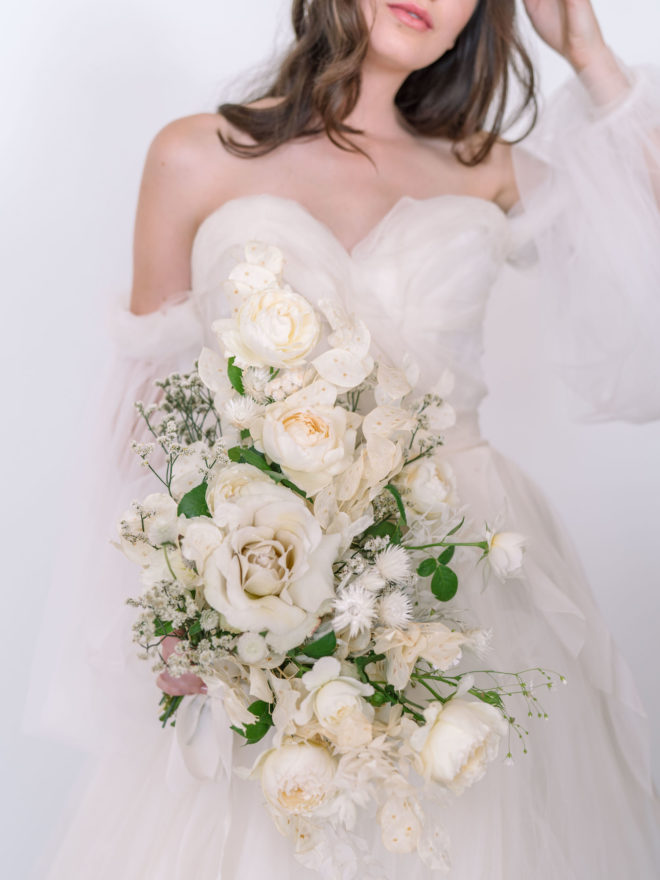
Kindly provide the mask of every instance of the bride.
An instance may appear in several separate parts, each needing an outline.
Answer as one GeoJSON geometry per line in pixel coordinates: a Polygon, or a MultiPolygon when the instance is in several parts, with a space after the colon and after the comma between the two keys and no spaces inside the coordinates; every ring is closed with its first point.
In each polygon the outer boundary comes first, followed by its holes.
{"type": "MultiPolygon", "coordinates": [[[[116,348],[87,468],[89,497],[103,500],[92,519],[79,515],[86,554],[54,572],[48,620],[60,641],[36,661],[32,711],[42,723],[92,752],[89,777],[58,845],[48,854],[42,877],[139,880],[300,879],[312,876],[293,857],[262,805],[259,787],[226,774],[223,786],[184,768],[173,731],[155,721],[158,688],[131,641],[131,613],[123,601],[135,591],[136,573],[107,541],[116,519],[147,483],[127,443],[140,432],[131,401],[154,399],[153,379],[193,364],[213,317],[225,310],[218,292],[243,243],[253,238],[275,244],[287,255],[287,280],[312,300],[333,294],[367,321],[381,354],[395,363],[412,351],[429,386],[446,365],[456,376],[457,427],[443,448],[476,522],[495,511],[530,540],[523,574],[509,585],[482,590],[476,574],[462,582],[459,600],[496,631],[492,668],[517,669],[539,664],[565,673],[569,685],[548,698],[550,721],[532,724],[530,754],[492,764],[484,779],[455,800],[443,820],[452,840],[452,877],[462,880],[651,879],[660,873],[660,805],[650,776],[648,727],[634,681],[611,639],[567,532],[531,479],[481,437],[477,409],[486,392],[480,366],[483,319],[489,291],[503,264],[540,266],[565,379],[587,419],[646,421],[660,417],[660,355],[656,342],[660,305],[660,76],[651,67],[627,68],[605,43],[590,0],[525,0],[524,7],[539,37],[569,61],[576,74],[527,137],[515,145],[504,140],[505,110],[517,90],[520,116],[535,109],[534,69],[517,33],[514,0],[293,0],[295,40],[264,96],[174,121],[155,136],[146,161],[136,218],[134,275],[130,303],[116,303],[109,316],[116,348]]],[[[379,878],[421,880],[429,870],[386,852],[367,816],[361,828],[382,868],[379,878]]],[[[161,674],[157,685],[169,694],[205,693],[201,678],[161,674]]],[[[227,763],[251,764],[250,746],[226,755],[227,763]]]]}

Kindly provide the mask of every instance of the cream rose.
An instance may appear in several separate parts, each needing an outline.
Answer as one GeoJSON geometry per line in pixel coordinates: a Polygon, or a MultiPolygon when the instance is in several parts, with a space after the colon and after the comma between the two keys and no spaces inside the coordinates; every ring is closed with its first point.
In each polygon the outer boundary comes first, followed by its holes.
{"type": "Polygon", "coordinates": [[[209,605],[220,613],[231,627],[241,631],[267,632],[266,641],[276,651],[285,651],[298,645],[313,632],[321,616],[329,610],[334,596],[332,564],[336,556],[340,537],[325,535],[301,498],[289,490],[270,482],[253,481],[242,493],[223,504],[216,504],[212,519],[202,517],[189,521],[181,544],[183,555],[195,561],[204,582],[204,594],[209,605]]]}
{"type": "Polygon", "coordinates": [[[526,539],[522,535],[512,532],[493,532],[488,528],[485,535],[489,545],[488,558],[489,565],[498,577],[502,580],[516,573],[522,566],[526,539]]]}
{"type": "Polygon", "coordinates": [[[305,742],[286,742],[278,747],[267,750],[258,758],[250,776],[260,776],[262,789],[268,803],[277,810],[290,814],[299,815],[312,814],[329,806],[334,798],[334,780],[336,769],[336,761],[325,747],[305,742]]]}
{"type": "Polygon", "coordinates": [[[250,427],[256,445],[274,461],[278,463],[289,478],[309,495],[314,495],[330,483],[334,476],[344,472],[352,464],[360,416],[335,405],[336,387],[323,381],[317,381],[281,402],[269,405],[250,427]]]}
{"type": "Polygon", "coordinates": [[[450,464],[436,453],[405,466],[395,481],[397,486],[401,489],[406,503],[415,513],[437,519],[449,515],[459,502],[456,490],[456,480],[454,472],[450,464]]]}
{"type": "Polygon", "coordinates": [[[213,321],[212,328],[217,335],[226,357],[235,356],[237,365],[243,367],[271,367],[284,369],[298,367],[306,363],[307,356],[317,344],[320,336],[321,326],[315,311],[305,298],[294,291],[287,285],[281,285],[275,275],[258,279],[266,284],[264,289],[246,292],[234,285],[233,292],[243,298],[234,318],[213,321]]]}
{"type": "Polygon", "coordinates": [[[212,476],[209,481],[206,493],[206,502],[212,516],[217,507],[242,495],[250,492],[253,485],[272,484],[270,477],[251,465],[239,463],[233,463],[220,467],[212,476]]]}
{"type": "Polygon", "coordinates": [[[496,758],[501,737],[507,732],[508,724],[497,708],[479,701],[471,701],[455,698],[444,705],[438,702],[431,703],[424,712],[426,723],[411,735],[410,744],[420,755],[425,775],[444,785],[456,794],[460,794],[484,776],[487,763],[496,758]]]}
{"type": "Polygon", "coordinates": [[[313,668],[302,676],[302,681],[309,692],[293,719],[296,724],[303,725],[307,723],[315,716],[330,740],[341,748],[351,748],[367,744],[373,738],[372,725],[374,714],[373,706],[365,701],[364,697],[374,692],[374,686],[361,682],[349,675],[343,675],[340,661],[336,657],[326,656],[316,661],[313,668]]]}

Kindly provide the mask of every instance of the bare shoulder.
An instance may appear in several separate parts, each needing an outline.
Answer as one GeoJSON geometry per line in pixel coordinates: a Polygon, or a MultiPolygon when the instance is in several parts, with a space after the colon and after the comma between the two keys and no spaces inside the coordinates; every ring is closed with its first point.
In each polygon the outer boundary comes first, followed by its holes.
{"type": "MultiPolygon", "coordinates": [[[[475,169],[479,179],[479,185],[483,195],[498,204],[504,211],[508,211],[518,199],[513,166],[512,145],[499,137],[493,144],[486,157],[475,169]]],[[[485,143],[489,135],[485,132],[479,132],[462,143],[467,155],[479,150],[485,143]]]]}

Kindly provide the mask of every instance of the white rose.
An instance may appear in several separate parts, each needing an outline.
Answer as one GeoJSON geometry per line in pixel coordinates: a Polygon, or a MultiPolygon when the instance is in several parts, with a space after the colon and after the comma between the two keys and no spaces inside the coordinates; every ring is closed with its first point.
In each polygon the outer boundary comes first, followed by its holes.
{"type": "Polygon", "coordinates": [[[373,738],[372,725],[374,714],[373,706],[365,701],[363,697],[374,693],[373,686],[358,680],[349,675],[342,675],[341,664],[337,657],[325,656],[316,661],[313,668],[302,676],[302,682],[309,691],[294,718],[296,724],[305,725],[314,715],[327,734],[329,739],[342,748],[352,748],[367,744],[373,738]]]}
{"type": "Polygon", "coordinates": [[[487,559],[492,570],[502,580],[516,573],[522,566],[526,539],[522,535],[512,532],[493,532],[487,528],[486,537],[489,547],[487,559]]]}
{"type": "Polygon", "coordinates": [[[444,704],[437,702],[431,703],[424,712],[426,723],[411,735],[410,744],[420,755],[425,775],[444,785],[456,794],[460,794],[467,788],[484,776],[487,763],[496,758],[501,737],[507,732],[508,724],[497,708],[479,701],[470,701],[455,698],[444,704]]]}
{"type": "Polygon", "coordinates": [[[270,477],[251,465],[240,463],[231,463],[220,468],[214,473],[209,482],[206,493],[206,500],[211,516],[217,507],[242,495],[248,493],[253,484],[273,484],[270,477]]]}
{"type": "Polygon", "coordinates": [[[321,328],[317,315],[306,299],[288,287],[276,285],[246,295],[234,318],[214,320],[212,327],[224,349],[225,357],[235,356],[237,365],[244,367],[260,367],[291,368],[303,365],[307,357],[319,340],[321,328]]]}
{"type": "Polygon", "coordinates": [[[336,388],[328,383],[319,380],[281,402],[269,405],[249,428],[257,446],[279,465],[289,478],[309,495],[313,495],[329,484],[333,477],[345,471],[353,460],[359,416],[335,405],[336,388]]]}
{"type": "Polygon", "coordinates": [[[276,651],[285,651],[298,645],[314,631],[321,616],[330,609],[334,593],[332,564],[336,558],[339,536],[326,536],[300,496],[274,483],[250,482],[246,491],[226,503],[216,505],[212,520],[201,518],[188,526],[181,547],[185,556],[194,560],[204,581],[206,602],[221,614],[231,627],[243,631],[268,632],[267,643],[276,651]]]}
{"type": "Polygon", "coordinates": [[[452,466],[438,454],[432,454],[405,466],[394,482],[403,491],[406,504],[416,513],[433,518],[441,518],[449,513],[458,505],[459,501],[456,490],[456,479],[452,466]]]}
{"type": "Polygon", "coordinates": [[[325,747],[305,742],[287,742],[278,747],[266,751],[259,757],[251,774],[260,776],[262,789],[268,803],[276,809],[289,814],[312,814],[329,805],[334,797],[334,780],[336,769],[336,761],[325,747]]]}

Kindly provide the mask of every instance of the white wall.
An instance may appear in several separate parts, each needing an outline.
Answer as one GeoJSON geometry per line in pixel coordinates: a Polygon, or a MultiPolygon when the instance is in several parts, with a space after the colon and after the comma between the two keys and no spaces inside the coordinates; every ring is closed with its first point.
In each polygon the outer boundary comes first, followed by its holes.
{"type": "MultiPolygon", "coordinates": [[[[4,8],[0,30],[2,126],[0,253],[6,319],[0,323],[6,370],[4,494],[5,601],[12,623],[4,628],[2,755],[9,757],[3,770],[3,865],[11,878],[26,877],[31,856],[58,813],[81,759],[54,743],[19,737],[18,724],[31,647],[55,542],[58,498],[67,489],[67,472],[59,462],[66,461],[81,403],[108,352],[100,323],[100,309],[109,291],[125,288],[130,284],[132,225],[140,173],[148,142],[161,126],[175,117],[215,109],[228,81],[271,53],[275,36],[286,37],[288,0],[241,0],[240,4],[203,0],[187,4],[165,0],[59,0],[57,4],[30,0],[4,8]]],[[[581,428],[566,422],[561,389],[549,378],[538,353],[538,306],[505,280],[493,298],[487,325],[487,368],[492,392],[484,407],[483,429],[496,447],[515,458],[549,494],[575,535],[603,611],[636,676],[653,722],[655,758],[660,758],[660,716],[655,702],[654,643],[657,616],[655,534],[660,518],[659,424],[637,427],[622,425],[581,428]],[[509,338],[511,312],[530,332],[509,338]]],[[[659,61],[660,8],[655,0],[597,1],[606,35],[623,58],[659,61]]],[[[544,87],[551,89],[568,71],[563,62],[541,51],[544,87]]]]}

